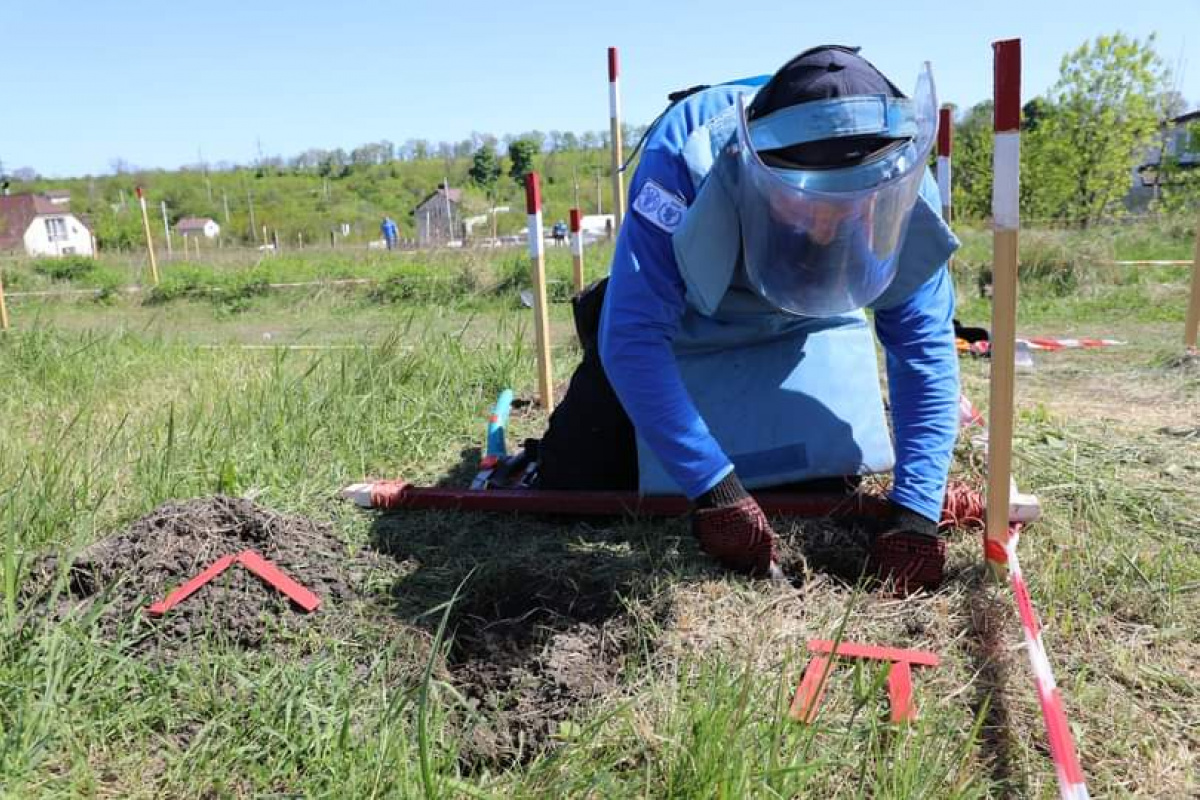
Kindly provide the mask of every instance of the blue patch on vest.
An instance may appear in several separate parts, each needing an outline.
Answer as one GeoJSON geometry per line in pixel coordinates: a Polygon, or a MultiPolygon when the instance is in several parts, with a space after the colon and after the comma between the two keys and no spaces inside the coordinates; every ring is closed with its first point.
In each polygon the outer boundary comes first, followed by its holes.
{"type": "Polygon", "coordinates": [[[809,468],[807,448],[803,442],[749,454],[732,455],[730,458],[740,479],[752,481],[793,470],[809,468]]]}

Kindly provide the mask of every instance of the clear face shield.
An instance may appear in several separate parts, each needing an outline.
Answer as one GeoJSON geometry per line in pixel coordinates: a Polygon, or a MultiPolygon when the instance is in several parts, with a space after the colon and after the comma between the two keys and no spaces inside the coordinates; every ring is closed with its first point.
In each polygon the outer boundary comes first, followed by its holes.
{"type": "Polygon", "coordinates": [[[784,311],[805,316],[830,317],[864,307],[880,296],[895,277],[905,232],[925,172],[928,155],[936,136],[937,104],[931,72],[927,63],[920,74],[912,100],[893,98],[861,98],[854,105],[856,118],[878,114],[885,120],[902,112],[913,136],[858,165],[842,168],[789,169],[767,166],[756,151],[780,143],[778,132],[754,129],[760,122],[770,124],[770,116],[748,123],[745,96],[739,98],[736,154],[736,204],[741,233],[743,259],[751,285],[762,297],[784,311]]]}

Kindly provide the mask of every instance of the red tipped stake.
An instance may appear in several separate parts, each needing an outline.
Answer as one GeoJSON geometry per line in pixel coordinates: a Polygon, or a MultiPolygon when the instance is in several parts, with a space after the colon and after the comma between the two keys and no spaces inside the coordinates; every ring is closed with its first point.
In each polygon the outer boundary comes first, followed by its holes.
{"type": "Polygon", "coordinates": [[[1019,130],[1021,108],[1020,104],[1021,62],[1020,39],[1010,39],[993,43],[994,55],[994,64],[995,132],[1006,132],[1019,130]]]}
{"type": "Polygon", "coordinates": [[[952,128],[953,124],[952,120],[951,109],[944,107],[939,111],[938,146],[938,156],[951,157],[952,141],[952,128]]]}
{"type": "Polygon", "coordinates": [[[540,182],[538,173],[535,171],[527,174],[525,178],[526,205],[528,214],[537,214],[541,209],[541,203],[540,182]]]}

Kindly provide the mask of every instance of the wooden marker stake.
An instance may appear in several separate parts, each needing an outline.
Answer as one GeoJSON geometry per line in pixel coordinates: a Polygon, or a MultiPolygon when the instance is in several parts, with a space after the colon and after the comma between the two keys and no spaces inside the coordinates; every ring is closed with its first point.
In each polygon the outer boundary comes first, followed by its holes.
{"type": "Polygon", "coordinates": [[[164,233],[167,249],[167,253],[169,260],[173,253],[173,246],[168,219],[167,208],[165,200],[160,202],[160,206],[164,229],[164,233]]]}
{"type": "Polygon", "coordinates": [[[938,139],[938,152],[936,166],[936,178],[941,200],[941,208],[943,220],[949,225],[952,220],[952,179],[951,158],[953,131],[952,109],[948,107],[941,107],[939,116],[938,139]]]}
{"type": "Polygon", "coordinates": [[[1005,546],[1009,538],[1009,509],[1014,407],[1015,337],[1018,277],[1020,80],[1021,70],[1020,39],[994,42],[994,128],[995,134],[993,204],[994,238],[990,387],[988,469],[985,556],[993,578],[1004,580],[1007,576],[1007,560],[1005,546]]]}
{"type": "Polygon", "coordinates": [[[4,290],[2,268],[0,268],[0,329],[7,331],[10,326],[5,297],[4,290]]]}
{"type": "Polygon", "coordinates": [[[583,243],[583,235],[581,225],[581,211],[577,208],[571,208],[569,213],[570,225],[574,288],[576,293],[582,292],[584,286],[583,243]]]}
{"type": "Polygon", "coordinates": [[[1184,345],[1189,353],[1195,352],[1197,347],[1197,337],[1200,326],[1200,211],[1198,211],[1194,256],[1194,261],[1189,304],[1185,325],[1184,345]]]}
{"type": "Polygon", "coordinates": [[[624,199],[623,177],[621,170],[623,159],[623,149],[620,110],[619,73],[618,49],[610,46],[608,53],[609,90],[610,108],[610,131],[612,160],[613,208],[614,219],[613,230],[614,236],[619,229],[623,219],[624,199]]]}
{"type": "Polygon", "coordinates": [[[554,405],[549,334],[543,228],[539,177],[537,171],[525,175],[525,182],[528,228],[528,244],[532,265],[533,299],[538,368],[539,400],[544,409],[552,409],[554,405]]]}
{"type": "Polygon", "coordinates": [[[159,283],[159,276],[148,216],[146,200],[141,185],[136,186],[136,192],[140,205],[147,250],[148,251],[152,281],[156,287],[159,283]]]}

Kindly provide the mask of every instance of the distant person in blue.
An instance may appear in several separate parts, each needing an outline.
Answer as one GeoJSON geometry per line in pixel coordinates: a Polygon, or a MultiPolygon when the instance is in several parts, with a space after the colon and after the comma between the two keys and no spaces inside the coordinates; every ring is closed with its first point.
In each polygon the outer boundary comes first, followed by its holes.
{"type": "Polygon", "coordinates": [[[891,519],[872,543],[868,567],[904,590],[939,586],[947,548],[937,529],[957,430],[958,370],[952,321],[954,293],[946,262],[959,244],[940,217],[937,187],[925,167],[936,134],[937,102],[927,65],[911,98],[852,48],[822,45],[797,55],[774,74],[681,93],[648,134],[607,281],[576,297],[576,320],[585,356],[539,447],[540,482],[545,488],[636,488],[647,494],[682,493],[694,502],[692,525],[702,550],[734,569],[757,575],[777,573],[776,533],[747,489],[830,481],[852,487],[860,475],[893,470],[891,519]],[[890,430],[877,370],[876,338],[884,348],[890,405],[890,430]]]}
{"type": "Polygon", "coordinates": [[[398,227],[394,220],[385,215],[381,223],[380,229],[388,250],[392,250],[396,248],[398,241],[398,227]]]}
{"type": "Polygon", "coordinates": [[[556,246],[563,246],[566,242],[568,234],[568,227],[565,221],[559,220],[552,227],[552,238],[556,246]]]}

